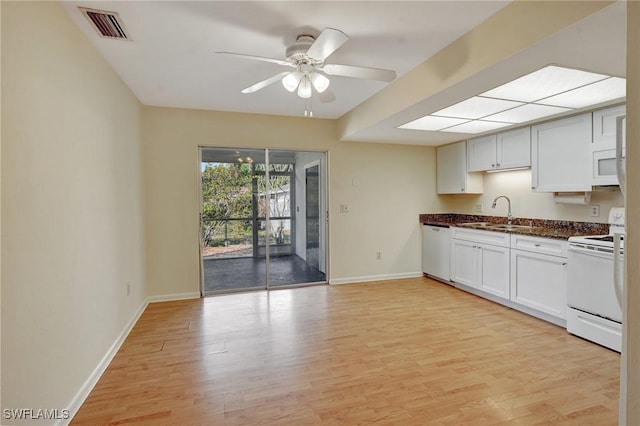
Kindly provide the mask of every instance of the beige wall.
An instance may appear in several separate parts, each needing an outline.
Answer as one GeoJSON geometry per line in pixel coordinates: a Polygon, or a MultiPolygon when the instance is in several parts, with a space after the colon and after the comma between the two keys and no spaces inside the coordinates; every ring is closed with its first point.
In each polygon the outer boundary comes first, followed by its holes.
{"type": "Polygon", "coordinates": [[[2,408],[48,408],[67,409],[87,380],[146,299],[144,263],[140,153],[140,105],[133,95],[69,19],[57,2],[10,2],[2,1],[2,157],[1,162],[2,218],[2,408]],[[131,296],[126,295],[126,283],[131,284],[131,296]]]}
{"type": "MultiPolygon", "coordinates": [[[[2,405],[2,384],[2,368],[1,370],[2,360],[1,350],[2,344],[2,326],[1,311],[0,314],[0,408],[2,405]]],[[[2,287],[2,246],[0,243],[0,308],[2,305],[1,301],[2,287]]],[[[2,230],[2,191],[1,178],[0,180],[0,240],[1,242],[2,230]]],[[[2,175],[2,138],[0,134],[0,178],[2,175]]],[[[1,59],[2,47],[2,33],[0,30],[0,57],[1,59]]],[[[0,103],[0,129],[2,129],[2,125],[1,102],[0,103]]],[[[2,5],[0,2],[0,22],[2,22],[2,5]]],[[[0,87],[0,99],[2,99],[2,95],[1,84],[0,87]]],[[[0,83],[2,80],[1,75],[2,77],[1,66],[0,69],[0,83]]]]}
{"type": "Polygon", "coordinates": [[[329,197],[330,279],[335,282],[352,281],[373,276],[382,278],[409,273],[420,273],[420,236],[417,214],[433,209],[437,199],[428,196],[435,191],[434,152],[432,148],[337,142],[335,135],[335,122],[326,120],[158,108],[144,108],[143,119],[146,222],[147,232],[147,270],[150,295],[155,296],[199,292],[198,185],[199,174],[198,146],[273,148],[328,151],[329,157],[329,197]],[[340,203],[349,205],[349,213],[339,213],[340,203]],[[383,260],[375,261],[375,251],[383,251],[383,260]]]}
{"type": "Polygon", "coordinates": [[[626,290],[627,300],[627,307],[624,320],[627,346],[622,359],[623,366],[622,370],[626,372],[626,379],[622,388],[626,395],[623,399],[625,403],[621,418],[626,418],[626,425],[640,425],[640,263],[638,262],[640,250],[640,190],[640,170],[637,166],[640,162],[640,2],[630,0],[627,4],[627,112],[627,189],[626,193],[627,211],[627,231],[628,235],[625,249],[627,282],[626,290]]]}
{"type": "Polygon", "coordinates": [[[533,192],[531,188],[531,170],[516,171],[493,173],[487,173],[483,175],[484,191],[482,195],[440,195],[442,212],[448,212],[474,214],[475,204],[482,204],[483,212],[478,214],[493,216],[505,216],[507,212],[507,203],[503,200],[499,200],[495,209],[490,208],[494,198],[499,195],[506,195],[512,200],[512,213],[514,217],[522,217],[607,223],[609,208],[616,206],[622,206],[624,202],[619,190],[603,190],[591,192],[591,205],[600,205],[600,217],[591,217],[589,206],[582,205],[559,204],[554,201],[553,194],[533,192]]]}

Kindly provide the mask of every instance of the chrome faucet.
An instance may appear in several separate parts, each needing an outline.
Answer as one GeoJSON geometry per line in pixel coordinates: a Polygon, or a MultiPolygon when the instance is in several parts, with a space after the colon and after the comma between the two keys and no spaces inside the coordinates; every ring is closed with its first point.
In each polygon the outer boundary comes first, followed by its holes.
{"type": "Polygon", "coordinates": [[[508,215],[507,213],[508,224],[511,225],[512,223],[513,218],[511,210],[511,203],[510,199],[506,196],[505,195],[501,195],[497,197],[496,197],[493,202],[492,204],[492,208],[496,209],[497,200],[501,198],[503,198],[507,200],[508,204],[508,215]]]}

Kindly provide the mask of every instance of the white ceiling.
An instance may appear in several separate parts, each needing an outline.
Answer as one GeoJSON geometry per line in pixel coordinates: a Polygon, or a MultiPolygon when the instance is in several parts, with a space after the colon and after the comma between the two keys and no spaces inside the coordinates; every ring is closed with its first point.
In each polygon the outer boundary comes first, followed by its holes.
{"type": "MultiPolygon", "coordinates": [[[[239,93],[243,88],[287,69],[279,65],[214,55],[217,50],[284,59],[284,51],[300,33],[317,35],[325,27],[337,28],[351,38],[326,61],[332,63],[394,69],[400,77],[506,6],[509,2],[487,1],[301,1],[297,2],[263,1],[252,2],[240,1],[63,1],[62,6],[144,105],[293,116],[303,116],[305,102],[276,83],[254,94],[239,93]],[[102,39],[78,10],[79,6],[118,12],[132,41],[102,39]]],[[[466,138],[465,134],[428,132],[396,129],[397,126],[503,83],[549,63],[554,63],[624,77],[626,8],[617,5],[598,13],[473,78],[446,94],[425,100],[347,137],[348,140],[436,145],[466,138]]],[[[324,104],[314,99],[312,106],[315,117],[335,119],[342,116],[384,88],[388,83],[331,76],[331,88],[337,100],[324,104]]]]}

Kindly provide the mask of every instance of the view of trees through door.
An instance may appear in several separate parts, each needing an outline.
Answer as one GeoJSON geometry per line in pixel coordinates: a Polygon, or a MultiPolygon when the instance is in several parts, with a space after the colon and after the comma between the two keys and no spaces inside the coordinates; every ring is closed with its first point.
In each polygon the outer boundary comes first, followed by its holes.
{"type": "Polygon", "coordinates": [[[324,169],[326,153],[216,148],[201,148],[201,240],[203,293],[260,289],[276,286],[285,286],[326,282],[326,255],[319,256],[317,251],[325,249],[326,222],[319,219],[326,216],[326,197],[320,194],[324,172],[316,172],[324,169]],[[315,163],[314,192],[311,197],[316,202],[309,204],[307,176],[309,163],[315,163]],[[308,235],[317,235],[312,243],[319,248],[314,252],[308,252],[308,235]],[[308,230],[310,216],[316,218],[313,231],[308,230]]]}

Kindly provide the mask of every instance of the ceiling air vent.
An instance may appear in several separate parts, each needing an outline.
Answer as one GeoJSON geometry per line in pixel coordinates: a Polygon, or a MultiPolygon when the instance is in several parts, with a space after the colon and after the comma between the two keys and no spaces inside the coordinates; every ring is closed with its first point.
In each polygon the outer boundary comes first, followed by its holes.
{"type": "Polygon", "coordinates": [[[80,10],[85,17],[90,21],[101,36],[105,38],[124,39],[129,39],[125,30],[125,28],[118,14],[114,12],[104,11],[79,7],[80,10]]]}

